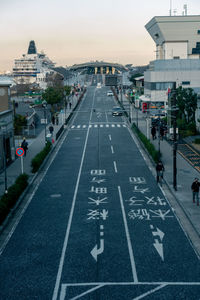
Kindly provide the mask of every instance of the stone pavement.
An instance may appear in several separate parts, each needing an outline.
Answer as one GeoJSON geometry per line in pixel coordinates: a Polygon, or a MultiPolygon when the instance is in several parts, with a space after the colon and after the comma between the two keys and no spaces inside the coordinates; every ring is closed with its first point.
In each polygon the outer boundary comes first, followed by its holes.
{"type": "MultiPolygon", "coordinates": [[[[195,169],[177,152],[177,191],[174,190],[173,185],[173,150],[172,145],[166,140],[164,139],[160,141],[160,149],[162,156],[162,160],[165,168],[164,177],[165,181],[171,192],[187,216],[187,217],[199,236],[200,238],[200,206],[193,204],[192,197],[191,185],[195,177],[200,178],[200,173],[195,169]]],[[[136,125],[137,114],[138,112],[138,127],[143,134],[147,135],[147,128],[146,115],[139,110],[137,113],[132,106],[133,115],[132,113],[132,120],[136,125]]],[[[129,113],[129,103],[124,95],[123,100],[124,109],[129,113]]],[[[150,137],[151,142],[155,147],[158,151],[158,137],[155,141],[150,137]]]]}
{"type": "MultiPolygon", "coordinates": [[[[13,162],[8,166],[6,170],[7,176],[7,187],[11,186],[15,181],[18,176],[22,173],[22,160],[23,158],[23,172],[29,175],[29,182],[30,182],[34,175],[31,171],[31,162],[34,157],[44,148],[45,144],[45,129],[43,129],[39,135],[36,138],[32,139],[28,139],[28,149],[26,155],[26,157],[21,158],[21,157],[16,158],[14,162],[13,162]]],[[[53,139],[55,140],[54,147],[57,143],[56,139],[56,135],[59,130],[64,123],[64,112],[63,112],[59,114],[59,121],[58,125],[54,125],[53,139]]],[[[0,196],[4,194],[5,190],[5,172],[1,172],[0,175],[0,196]]],[[[77,98],[73,100],[71,109],[67,108],[66,113],[66,119],[75,106],[77,102],[77,98]]],[[[20,146],[19,143],[21,143],[23,139],[19,140],[15,140],[16,148],[20,146]]],[[[48,130],[50,124],[46,124],[46,133],[48,136],[49,132],[49,128],[48,130]]]]}

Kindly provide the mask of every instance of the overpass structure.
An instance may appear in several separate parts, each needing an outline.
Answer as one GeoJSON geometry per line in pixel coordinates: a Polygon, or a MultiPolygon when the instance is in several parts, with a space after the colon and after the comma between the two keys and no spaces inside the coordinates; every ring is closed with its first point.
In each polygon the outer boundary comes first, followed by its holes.
{"type": "Polygon", "coordinates": [[[118,74],[124,71],[127,71],[127,68],[120,64],[114,63],[105,62],[101,61],[94,61],[96,62],[91,62],[79,64],[76,64],[71,67],[70,70],[75,71],[85,71],[89,74],[118,74]]]}

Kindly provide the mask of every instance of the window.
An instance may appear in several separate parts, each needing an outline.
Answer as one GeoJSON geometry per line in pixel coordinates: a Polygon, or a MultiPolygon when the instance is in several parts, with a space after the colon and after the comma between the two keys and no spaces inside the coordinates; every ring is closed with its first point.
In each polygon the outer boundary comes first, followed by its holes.
{"type": "Polygon", "coordinates": [[[182,81],[182,85],[190,85],[190,81],[182,81]]]}

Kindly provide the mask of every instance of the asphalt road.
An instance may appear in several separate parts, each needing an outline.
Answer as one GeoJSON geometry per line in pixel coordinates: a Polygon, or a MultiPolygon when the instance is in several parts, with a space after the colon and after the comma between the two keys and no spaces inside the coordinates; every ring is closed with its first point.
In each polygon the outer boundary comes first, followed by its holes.
{"type": "Polygon", "coordinates": [[[0,299],[42,299],[63,300],[76,299],[93,300],[165,299],[169,300],[176,299],[200,300],[200,265],[199,260],[189,240],[176,217],[173,210],[159,186],[158,186],[123,117],[112,117],[111,110],[116,105],[113,98],[107,96],[108,87],[97,88],[92,86],[87,89],[87,94],[70,126],[65,138],[54,159],[44,175],[43,179],[32,196],[29,206],[23,214],[0,257],[0,299]]]}

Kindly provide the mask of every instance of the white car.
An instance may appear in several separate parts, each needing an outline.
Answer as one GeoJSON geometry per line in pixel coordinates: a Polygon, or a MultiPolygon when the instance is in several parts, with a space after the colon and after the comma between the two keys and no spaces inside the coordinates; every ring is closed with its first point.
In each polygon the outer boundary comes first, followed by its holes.
{"type": "Polygon", "coordinates": [[[107,96],[113,96],[113,92],[112,91],[108,91],[107,94],[107,96]]]}

